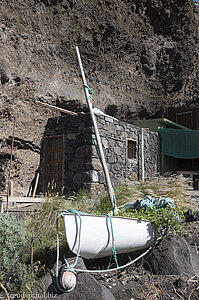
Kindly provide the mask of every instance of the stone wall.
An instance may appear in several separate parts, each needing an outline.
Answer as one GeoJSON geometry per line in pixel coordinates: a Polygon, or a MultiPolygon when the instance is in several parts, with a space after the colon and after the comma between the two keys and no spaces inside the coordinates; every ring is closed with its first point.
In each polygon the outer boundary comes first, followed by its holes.
{"type": "MultiPolygon", "coordinates": [[[[94,130],[91,124],[90,116],[81,114],[77,116],[67,116],[49,119],[48,123],[46,127],[45,136],[64,136],[63,176],[63,180],[64,192],[76,191],[83,186],[96,190],[103,190],[105,181],[103,172],[99,158],[95,140],[94,130]]],[[[142,180],[141,161],[141,128],[117,120],[107,115],[96,115],[99,130],[102,141],[105,156],[113,185],[121,182],[142,180]],[[129,159],[127,153],[127,139],[135,141],[136,145],[136,158],[129,159]]],[[[157,172],[158,150],[158,134],[144,129],[144,151],[145,177],[153,177],[157,172]]],[[[44,155],[42,155],[40,174],[44,169],[44,155]]]]}
{"type": "MultiPolygon", "coordinates": [[[[113,183],[118,182],[129,181],[127,180],[133,181],[142,180],[142,172],[141,147],[141,133],[142,129],[131,124],[119,121],[115,119],[108,116],[104,116],[96,116],[104,150],[105,155],[110,173],[113,183]],[[129,159],[127,153],[127,146],[128,140],[136,141],[136,158],[129,159]]],[[[144,156],[145,174],[145,178],[154,176],[157,172],[158,150],[158,134],[144,129],[144,156]]]]}
{"type": "Polygon", "coordinates": [[[45,138],[53,136],[63,136],[63,172],[62,176],[63,188],[64,193],[76,191],[81,187],[88,182],[92,182],[92,179],[94,179],[94,173],[91,166],[92,149],[94,149],[91,144],[92,136],[92,128],[90,119],[89,115],[80,114],[76,116],[65,116],[57,118],[53,118],[49,119],[46,128],[44,136],[45,136],[42,149],[41,160],[39,171],[41,175],[40,184],[40,190],[43,191],[45,187],[42,187],[44,180],[46,157],[46,153],[48,150],[45,146],[45,138]]]}

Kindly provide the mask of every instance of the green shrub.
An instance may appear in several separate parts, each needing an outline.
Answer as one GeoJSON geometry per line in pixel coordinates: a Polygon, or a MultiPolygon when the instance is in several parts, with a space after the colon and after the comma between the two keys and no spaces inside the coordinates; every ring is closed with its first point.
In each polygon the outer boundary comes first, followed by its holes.
{"type": "MultiPolygon", "coordinates": [[[[175,234],[179,236],[182,236],[184,232],[184,209],[187,205],[186,198],[186,192],[189,187],[187,179],[182,176],[171,176],[167,177],[161,176],[149,179],[143,182],[132,183],[126,184],[120,184],[114,188],[117,204],[118,207],[128,202],[135,202],[139,197],[144,199],[147,194],[155,198],[164,197],[169,197],[173,199],[177,208],[168,207],[156,210],[146,209],[146,212],[142,209],[138,211],[134,209],[121,209],[119,212],[119,216],[134,218],[137,218],[141,220],[149,220],[160,235],[164,236],[168,236],[170,234],[175,234]]],[[[96,204],[94,212],[97,213],[108,213],[112,210],[110,203],[108,195],[104,193],[96,204]]]]}
{"type": "Polygon", "coordinates": [[[182,210],[168,206],[168,207],[163,208],[159,209],[153,209],[147,208],[146,210],[142,209],[138,211],[134,209],[120,209],[119,212],[119,216],[133,218],[137,218],[140,220],[146,220],[150,221],[153,226],[157,231],[158,235],[162,236],[163,237],[167,237],[172,234],[179,235],[177,236],[182,237],[184,233],[184,227],[183,225],[185,218],[182,210]]]}
{"type": "Polygon", "coordinates": [[[0,214],[0,281],[6,288],[10,293],[18,293],[23,290],[26,283],[29,279],[31,273],[25,263],[27,257],[27,253],[30,252],[28,245],[28,241],[26,227],[25,223],[21,220],[17,220],[13,214],[9,213],[7,214],[0,214]]]}

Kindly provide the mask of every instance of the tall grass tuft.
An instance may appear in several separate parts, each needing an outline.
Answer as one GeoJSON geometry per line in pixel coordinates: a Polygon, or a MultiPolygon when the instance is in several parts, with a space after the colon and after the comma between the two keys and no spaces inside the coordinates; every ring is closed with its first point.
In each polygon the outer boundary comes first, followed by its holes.
{"type": "MultiPolygon", "coordinates": [[[[120,184],[114,188],[117,204],[117,206],[123,205],[124,203],[131,202],[135,202],[139,198],[145,198],[146,195],[149,195],[154,198],[164,197],[168,197],[173,199],[177,207],[184,209],[189,208],[190,204],[189,199],[190,201],[187,191],[190,190],[190,181],[186,178],[181,175],[173,175],[171,176],[161,176],[148,179],[143,182],[139,182],[124,184],[120,184]]],[[[95,209],[96,211],[107,212],[111,210],[111,207],[107,193],[102,195],[96,204],[95,209]]]]}
{"type": "MultiPolygon", "coordinates": [[[[32,244],[34,251],[34,256],[35,260],[40,260],[46,265],[50,267],[49,262],[54,261],[56,249],[56,217],[64,210],[73,209],[89,213],[106,213],[112,210],[107,192],[103,194],[97,199],[93,200],[91,196],[87,190],[80,190],[79,192],[66,198],[55,196],[48,197],[48,198],[42,205],[41,209],[33,215],[27,220],[30,233],[31,231],[32,240],[32,244]]],[[[143,198],[147,195],[157,198],[162,197],[169,197],[173,199],[177,207],[180,208],[188,207],[189,203],[188,199],[186,195],[187,189],[190,189],[188,180],[182,176],[171,176],[165,177],[162,176],[149,179],[143,182],[120,184],[114,188],[116,198],[118,207],[128,202],[134,202],[139,198],[143,198]]],[[[60,245],[63,252],[67,252],[67,247],[64,230],[64,226],[62,221],[60,221],[59,228],[60,245]]]]}
{"type": "MultiPolygon", "coordinates": [[[[56,220],[58,215],[64,210],[73,209],[90,212],[93,208],[93,204],[88,192],[85,190],[80,190],[79,193],[74,194],[67,197],[53,196],[49,196],[46,201],[42,203],[41,209],[36,212],[27,218],[28,229],[30,233],[31,237],[32,245],[34,256],[34,262],[39,260],[43,266],[44,264],[46,268],[51,268],[55,262],[56,252],[56,220]]],[[[60,218],[59,223],[59,229],[60,251],[64,253],[68,251],[64,230],[64,225],[62,220],[60,218]]]]}

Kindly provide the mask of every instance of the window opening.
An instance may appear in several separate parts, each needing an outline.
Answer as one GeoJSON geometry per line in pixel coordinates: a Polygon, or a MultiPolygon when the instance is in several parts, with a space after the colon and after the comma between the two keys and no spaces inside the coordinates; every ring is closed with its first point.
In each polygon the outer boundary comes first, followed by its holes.
{"type": "Polygon", "coordinates": [[[130,159],[136,158],[136,141],[131,140],[127,140],[127,157],[130,159]]]}

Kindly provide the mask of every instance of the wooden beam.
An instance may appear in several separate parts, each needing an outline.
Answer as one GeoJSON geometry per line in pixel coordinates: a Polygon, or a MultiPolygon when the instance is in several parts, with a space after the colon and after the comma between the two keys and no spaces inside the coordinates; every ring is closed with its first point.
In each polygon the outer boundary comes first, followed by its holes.
{"type": "Polygon", "coordinates": [[[16,211],[22,207],[27,207],[32,205],[36,203],[41,203],[45,201],[46,199],[47,198],[42,198],[24,197],[9,197],[9,201],[10,205],[11,203],[13,204],[14,202],[15,206],[14,207],[11,205],[11,207],[8,206],[8,208],[6,207],[7,201],[7,194],[4,198],[0,198],[0,213],[4,213],[4,211],[11,211],[13,209],[16,211]]]}
{"type": "Polygon", "coordinates": [[[36,100],[35,103],[36,104],[42,106],[43,106],[50,109],[59,111],[66,114],[73,115],[79,115],[76,113],[62,108],[52,105],[36,100]]]}
{"type": "MultiPolygon", "coordinates": [[[[22,197],[18,196],[20,197],[9,197],[9,203],[41,203],[45,201],[47,199],[44,197],[35,197],[37,198],[29,197],[22,197]]],[[[0,201],[1,202],[6,203],[6,197],[3,198],[5,199],[1,198],[0,201]]]]}
{"type": "Polygon", "coordinates": [[[141,132],[141,162],[142,176],[142,180],[144,183],[145,177],[145,171],[144,156],[144,130],[142,127],[141,132]]]}

